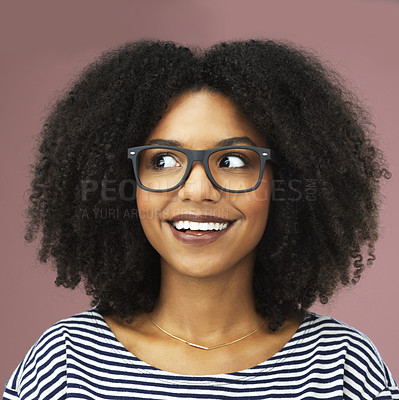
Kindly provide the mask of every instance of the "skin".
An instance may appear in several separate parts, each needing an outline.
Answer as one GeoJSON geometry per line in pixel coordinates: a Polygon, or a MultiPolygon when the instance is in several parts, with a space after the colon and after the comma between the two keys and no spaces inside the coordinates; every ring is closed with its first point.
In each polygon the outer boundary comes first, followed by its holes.
{"type": "MultiPolygon", "coordinates": [[[[257,246],[266,227],[272,188],[273,173],[271,164],[267,162],[260,187],[254,191],[246,193],[228,193],[214,187],[207,177],[202,162],[195,162],[187,181],[174,191],[163,193],[154,193],[137,188],[137,201],[141,223],[147,238],[160,255],[161,265],[161,287],[159,300],[151,316],[163,329],[179,337],[203,346],[213,346],[235,340],[255,330],[265,319],[256,313],[252,287],[252,278],[257,246]],[[236,221],[230,230],[213,243],[202,246],[185,245],[174,238],[167,220],[180,213],[210,214],[236,221]]],[[[269,358],[281,349],[297,330],[301,322],[295,317],[290,317],[278,331],[272,332],[267,329],[267,321],[259,331],[240,342],[209,351],[193,348],[168,336],[152,324],[148,315],[143,314],[130,324],[113,316],[104,317],[117,338],[127,349],[142,360],[158,368],[181,374],[201,375],[233,372],[251,367],[269,358]]],[[[192,149],[206,149],[216,147],[219,141],[234,137],[248,137],[259,147],[268,147],[266,140],[256,130],[253,124],[224,95],[202,91],[194,93],[186,93],[171,102],[163,117],[147,139],[146,144],[155,139],[175,140],[181,143],[181,147],[192,149]]]]}

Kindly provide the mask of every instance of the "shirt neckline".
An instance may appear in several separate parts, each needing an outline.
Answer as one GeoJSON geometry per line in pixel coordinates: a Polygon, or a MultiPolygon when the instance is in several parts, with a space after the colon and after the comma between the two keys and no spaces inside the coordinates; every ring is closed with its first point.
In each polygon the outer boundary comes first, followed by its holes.
{"type": "Polygon", "coordinates": [[[221,385],[230,383],[232,378],[242,381],[253,379],[258,375],[270,371],[296,349],[296,345],[302,341],[313,323],[314,323],[316,314],[309,311],[307,316],[304,318],[296,331],[283,347],[271,357],[252,367],[243,370],[227,373],[199,375],[180,374],[158,368],[142,360],[129,351],[125,347],[116,337],[95,305],[92,309],[88,310],[91,314],[92,319],[96,322],[95,327],[102,335],[102,336],[111,346],[112,350],[120,356],[128,364],[134,364],[136,369],[141,371],[142,373],[147,374],[151,371],[157,373],[156,378],[158,380],[170,383],[171,378],[176,383],[182,383],[185,379],[190,381],[195,380],[197,384],[209,384],[209,380],[216,381],[221,385]]]}

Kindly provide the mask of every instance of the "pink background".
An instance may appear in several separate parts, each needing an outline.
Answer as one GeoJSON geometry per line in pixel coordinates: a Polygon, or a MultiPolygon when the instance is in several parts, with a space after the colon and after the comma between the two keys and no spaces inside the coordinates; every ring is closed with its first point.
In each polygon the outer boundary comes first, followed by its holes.
{"type": "Polygon", "coordinates": [[[153,38],[206,46],[221,40],[253,38],[271,38],[291,40],[317,51],[322,59],[330,62],[346,77],[374,115],[382,149],[386,152],[393,176],[383,187],[385,202],[381,216],[381,239],[377,242],[375,263],[355,288],[343,290],[328,306],[312,308],[317,312],[331,315],[359,329],[372,339],[397,380],[399,376],[399,350],[397,342],[399,332],[397,295],[398,291],[399,267],[395,254],[397,244],[399,219],[398,162],[393,153],[399,146],[398,126],[399,56],[397,44],[399,36],[399,2],[392,0],[254,0],[247,1],[215,0],[188,1],[182,0],[105,1],[101,0],[36,1],[2,0],[0,7],[1,85],[1,201],[1,251],[2,261],[0,281],[1,310],[0,379],[2,385],[31,346],[48,327],[58,320],[89,308],[89,299],[81,290],[71,291],[54,286],[55,273],[35,261],[35,246],[26,246],[23,239],[24,225],[22,214],[25,207],[23,196],[28,186],[28,165],[31,161],[33,139],[38,133],[49,102],[83,67],[103,50],[129,40],[153,38]]]}

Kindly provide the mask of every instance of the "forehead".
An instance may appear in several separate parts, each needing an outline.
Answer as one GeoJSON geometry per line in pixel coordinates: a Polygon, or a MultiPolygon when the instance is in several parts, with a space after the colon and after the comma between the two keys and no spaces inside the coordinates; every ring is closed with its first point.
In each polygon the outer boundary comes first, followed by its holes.
{"type": "Polygon", "coordinates": [[[258,133],[252,121],[238,109],[230,99],[219,93],[213,93],[202,90],[194,93],[186,93],[172,100],[169,104],[167,110],[158,124],[148,137],[145,144],[167,144],[161,140],[168,140],[170,145],[180,146],[190,148],[206,148],[240,144],[258,146],[267,146],[266,139],[258,133]],[[239,142],[237,138],[244,138],[239,142]]]}

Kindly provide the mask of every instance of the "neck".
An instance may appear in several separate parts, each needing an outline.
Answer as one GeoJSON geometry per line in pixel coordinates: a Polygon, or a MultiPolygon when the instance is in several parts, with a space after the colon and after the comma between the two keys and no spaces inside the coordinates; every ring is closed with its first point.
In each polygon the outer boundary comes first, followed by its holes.
{"type": "Polygon", "coordinates": [[[151,315],[154,321],[168,332],[192,342],[207,345],[218,344],[229,340],[233,340],[254,330],[263,322],[264,318],[255,312],[255,304],[252,286],[253,263],[248,261],[215,276],[195,277],[179,273],[175,268],[171,268],[166,262],[162,261],[162,272],[161,289],[158,303],[151,315]]]}

